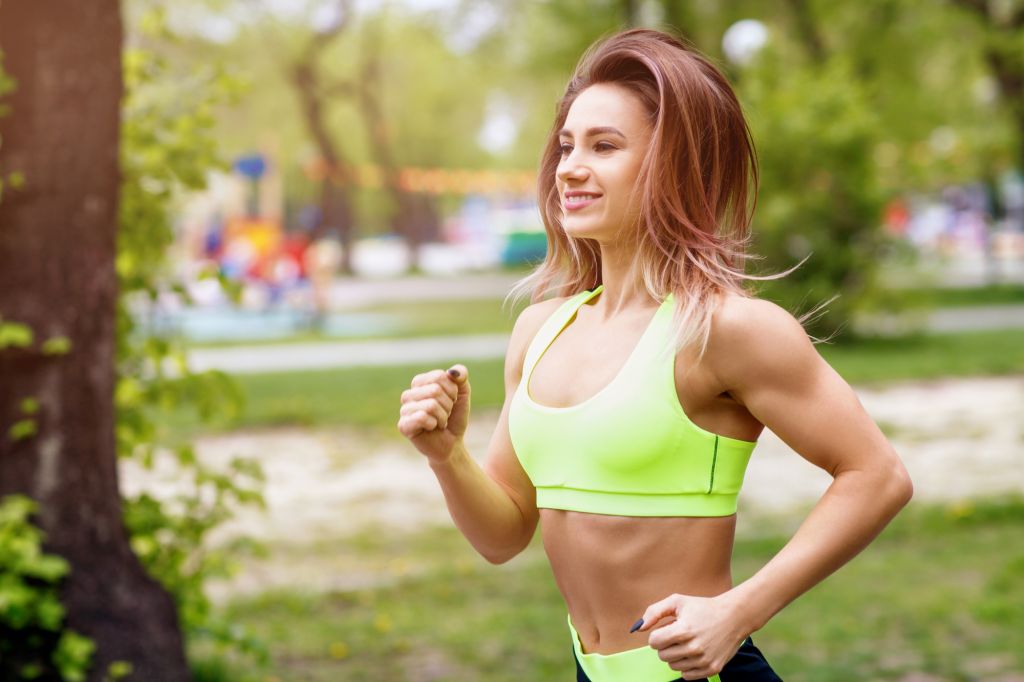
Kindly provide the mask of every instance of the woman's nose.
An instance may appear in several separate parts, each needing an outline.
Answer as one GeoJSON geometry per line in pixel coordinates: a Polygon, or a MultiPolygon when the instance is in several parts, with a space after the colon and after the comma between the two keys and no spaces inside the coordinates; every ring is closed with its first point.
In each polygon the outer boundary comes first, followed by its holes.
{"type": "Polygon", "coordinates": [[[570,179],[585,179],[589,171],[585,166],[577,162],[571,154],[560,165],[556,173],[559,179],[563,181],[570,179]]]}

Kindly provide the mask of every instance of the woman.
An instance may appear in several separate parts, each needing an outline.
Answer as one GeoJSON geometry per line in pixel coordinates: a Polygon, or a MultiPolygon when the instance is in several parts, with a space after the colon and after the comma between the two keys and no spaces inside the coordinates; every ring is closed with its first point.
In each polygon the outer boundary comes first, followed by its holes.
{"type": "Polygon", "coordinates": [[[533,300],[514,324],[505,365],[506,400],[482,467],[467,452],[463,441],[470,410],[470,377],[465,364],[417,375],[403,394],[398,429],[429,459],[457,528],[492,563],[507,562],[527,546],[540,520],[544,546],[563,596],[579,679],[594,682],[666,682],[670,680],[778,680],[750,636],[778,611],[852,558],[872,540],[911,498],[913,486],[899,458],[843,379],[818,355],[799,321],[780,307],[746,292],[742,267],[757,179],[753,146],[737,99],[724,77],[706,58],[666,33],[636,28],[611,36],[588,49],[567,87],[542,158],[538,189],[550,247],[545,262],[515,290],[532,289],[533,300]],[[738,492],[756,440],[766,425],[805,459],[834,475],[834,481],[786,546],[754,576],[734,587],[730,571],[738,492]]]}

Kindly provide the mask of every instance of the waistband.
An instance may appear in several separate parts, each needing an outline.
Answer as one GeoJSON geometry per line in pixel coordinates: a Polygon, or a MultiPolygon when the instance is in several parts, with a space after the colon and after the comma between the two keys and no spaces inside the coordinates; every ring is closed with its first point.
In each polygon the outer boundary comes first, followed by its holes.
{"type": "MultiPolygon", "coordinates": [[[[612,654],[583,653],[578,634],[571,621],[571,616],[567,613],[567,621],[572,638],[574,651],[584,672],[592,682],[622,682],[622,680],[633,680],[645,682],[671,682],[681,679],[681,674],[659,658],[657,651],[649,646],[644,646],[612,654]]],[[[719,675],[708,678],[708,682],[720,682],[719,675]]]]}

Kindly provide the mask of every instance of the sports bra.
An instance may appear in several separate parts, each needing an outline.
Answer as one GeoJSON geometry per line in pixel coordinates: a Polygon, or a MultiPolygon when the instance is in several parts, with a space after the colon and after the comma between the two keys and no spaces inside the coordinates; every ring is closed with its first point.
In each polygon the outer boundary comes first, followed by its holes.
{"type": "Polygon", "coordinates": [[[603,289],[603,284],[570,297],[544,322],[526,351],[521,379],[510,404],[508,419],[510,439],[520,463],[535,487],[537,507],[626,516],[726,516],[736,512],[738,495],[755,443],[709,432],[693,423],[682,409],[675,388],[675,354],[671,349],[672,293],[662,303],[623,366],[611,382],[591,398],[569,407],[554,407],[537,404],[528,393],[529,380],[540,357],[574,317],[579,308],[603,289]]]}

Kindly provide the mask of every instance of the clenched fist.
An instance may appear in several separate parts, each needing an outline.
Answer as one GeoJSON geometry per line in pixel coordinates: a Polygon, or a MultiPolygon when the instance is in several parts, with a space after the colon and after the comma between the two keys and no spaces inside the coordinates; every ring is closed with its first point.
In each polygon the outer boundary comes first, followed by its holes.
{"type": "Polygon", "coordinates": [[[467,427],[470,408],[470,387],[467,367],[456,363],[447,372],[439,369],[416,375],[411,382],[411,387],[401,394],[401,416],[397,424],[398,430],[412,442],[414,446],[432,462],[442,462],[449,457],[456,443],[463,438],[467,427]]]}

